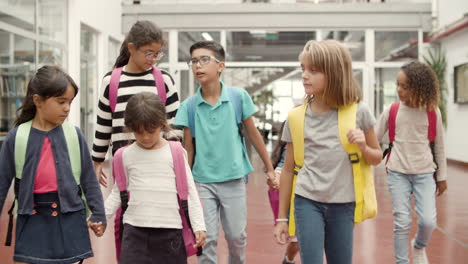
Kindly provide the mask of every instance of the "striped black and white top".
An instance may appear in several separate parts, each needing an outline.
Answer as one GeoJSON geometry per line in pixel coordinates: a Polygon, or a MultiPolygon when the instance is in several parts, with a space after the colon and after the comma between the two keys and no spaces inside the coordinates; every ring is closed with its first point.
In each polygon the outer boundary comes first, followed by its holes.
{"type": "MultiPolygon", "coordinates": [[[[109,146],[112,145],[112,154],[119,148],[128,144],[135,139],[133,134],[125,131],[124,120],[124,112],[129,98],[135,94],[142,92],[152,92],[157,93],[154,78],[151,69],[141,73],[130,73],[125,71],[126,67],[125,65],[121,75],[117,93],[117,101],[114,114],[109,105],[109,87],[111,72],[107,73],[103,79],[101,87],[101,93],[98,104],[97,115],[97,120],[95,128],[95,134],[92,151],[92,159],[97,162],[104,162],[109,146]]],[[[166,88],[167,101],[166,102],[166,108],[168,124],[172,124],[180,104],[177,90],[174,81],[168,72],[161,70],[166,88]]]]}

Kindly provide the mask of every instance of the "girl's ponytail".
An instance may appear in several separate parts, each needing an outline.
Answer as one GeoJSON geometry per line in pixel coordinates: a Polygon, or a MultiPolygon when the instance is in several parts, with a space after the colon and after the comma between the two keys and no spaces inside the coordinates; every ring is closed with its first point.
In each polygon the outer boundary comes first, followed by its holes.
{"type": "Polygon", "coordinates": [[[34,89],[32,87],[33,79],[31,79],[28,84],[27,89],[27,94],[21,106],[17,109],[16,114],[17,112],[17,117],[14,123],[15,128],[16,127],[28,121],[33,119],[36,113],[36,107],[33,101],[33,93],[34,89]]]}
{"type": "Polygon", "coordinates": [[[125,39],[121,46],[120,51],[120,53],[116,60],[115,65],[114,63],[114,68],[118,68],[128,64],[129,58],[130,58],[130,54],[128,50],[128,41],[129,40],[125,39]]]}

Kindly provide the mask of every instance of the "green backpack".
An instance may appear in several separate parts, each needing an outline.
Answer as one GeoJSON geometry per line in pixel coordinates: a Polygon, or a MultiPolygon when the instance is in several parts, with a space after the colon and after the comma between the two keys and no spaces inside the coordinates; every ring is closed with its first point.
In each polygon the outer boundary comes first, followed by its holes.
{"type": "MultiPolygon", "coordinates": [[[[16,176],[15,183],[15,199],[9,211],[9,222],[6,242],[5,245],[10,247],[11,241],[13,222],[13,212],[17,198],[19,188],[18,184],[22,178],[23,168],[25,163],[27,146],[32,125],[32,120],[31,120],[22,124],[18,127],[15,139],[15,147],[14,151],[15,163],[15,172],[16,176]]],[[[64,122],[61,126],[65,136],[71,167],[74,178],[80,189],[81,195],[86,207],[86,215],[89,216],[89,209],[87,205],[83,190],[82,191],[80,183],[81,171],[81,156],[78,134],[74,125],[73,125],[68,122],[64,122]]]]}

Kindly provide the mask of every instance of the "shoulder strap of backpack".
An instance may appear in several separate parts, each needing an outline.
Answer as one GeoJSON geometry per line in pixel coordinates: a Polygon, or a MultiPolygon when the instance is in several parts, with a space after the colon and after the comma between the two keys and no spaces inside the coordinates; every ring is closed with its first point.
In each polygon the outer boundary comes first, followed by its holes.
{"type": "Polygon", "coordinates": [[[114,180],[118,187],[119,191],[125,191],[126,189],[127,182],[123,162],[123,150],[127,147],[120,147],[116,152],[113,157],[112,168],[112,172],[114,180]]]}
{"type": "Polygon", "coordinates": [[[74,125],[66,121],[62,125],[62,127],[66,141],[72,172],[76,181],[78,185],[80,185],[81,169],[81,154],[79,141],[78,134],[74,125]]]}
{"type": "Polygon", "coordinates": [[[187,200],[188,195],[188,191],[187,178],[184,158],[183,153],[183,148],[180,142],[172,141],[168,141],[170,145],[171,152],[174,166],[174,170],[176,179],[176,186],[178,195],[181,200],[187,200]]]}
{"type": "Polygon", "coordinates": [[[188,121],[188,125],[193,138],[195,138],[195,120],[196,104],[195,106],[196,99],[196,95],[197,94],[193,95],[187,99],[187,105],[188,121]]]}
{"type": "Polygon", "coordinates": [[[117,101],[117,91],[120,80],[120,78],[122,71],[123,67],[118,67],[113,70],[111,74],[111,77],[109,85],[109,105],[111,109],[112,112],[114,112],[117,101]]]}
{"type": "MultiPolygon", "coordinates": [[[[118,67],[120,68],[115,68],[112,72],[110,81],[109,86],[109,106],[114,113],[117,102],[117,92],[121,74],[124,67],[118,67]]],[[[152,72],[155,82],[156,87],[158,92],[158,95],[161,99],[165,106],[167,100],[166,89],[161,70],[153,65],[152,72]]]]}
{"type": "MultiPolygon", "coordinates": [[[[70,163],[72,168],[73,175],[77,183],[80,184],[81,169],[81,165],[80,148],[78,136],[76,129],[73,125],[66,121],[65,121],[62,126],[69,154],[70,163]]],[[[30,131],[32,126],[32,120],[24,123],[19,126],[17,132],[15,139],[15,162],[16,176],[18,179],[22,179],[22,173],[25,161],[27,145],[29,138],[30,131]]]]}
{"type": "Polygon", "coordinates": [[[400,102],[393,102],[391,106],[389,111],[388,126],[389,142],[392,143],[394,142],[395,138],[396,120],[396,118],[400,104],[400,102]]]}
{"type": "Polygon", "coordinates": [[[289,127],[293,143],[294,157],[295,166],[294,170],[296,175],[300,169],[303,165],[304,161],[304,128],[305,116],[308,104],[304,104],[289,111],[288,116],[289,127]]]}
{"type": "Polygon", "coordinates": [[[242,105],[240,93],[238,90],[238,88],[227,86],[225,86],[227,89],[229,99],[232,101],[234,107],[236,119],[236,123],[239,124],[242,122],[242,105]]]}
{"type": "Polygon", "coordinates": [[[152,69],[152,71],[156,86],[158,92],[158,96],[162,99],[161,100],[165,106],[166,105],[167,97],[166,93],[166,89],[162,74],[161,70],[155,66],[153,66],[152,69]]]}
{"type": "Polygon", "coordinates": [[[21,179],[22,179],[22,173],[25,161],[26,155],[27,144],[29,139],[29,135],[32,125],[32,120],[29,121],[24,123],[23,123],[18,127],[17,132],[15,138],[15,148],[14,152],[15,162],[16,178],[21,179]]]}
{"type": "Polygon", "coordinates": [[[436,127],[437,116],[435,111],[427,111],[428,123],[429,124],[428,129],[428,138],[430,142],[434,142],[436,137],[437,132],[436,127]]]}

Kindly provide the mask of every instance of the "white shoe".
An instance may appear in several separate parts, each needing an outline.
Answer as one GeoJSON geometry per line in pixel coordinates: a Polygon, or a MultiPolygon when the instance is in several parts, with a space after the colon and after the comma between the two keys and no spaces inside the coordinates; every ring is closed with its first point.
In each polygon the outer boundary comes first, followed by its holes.
{"type": "Polygon", "coordinates": [[[413,239],[411,243],[413,250],[413,255],[412,253],[413,259],[413,264],[429,264],[426,252],[424,248],[419,249],[414,247],[415,241],[415,239],[413,239]]]}

